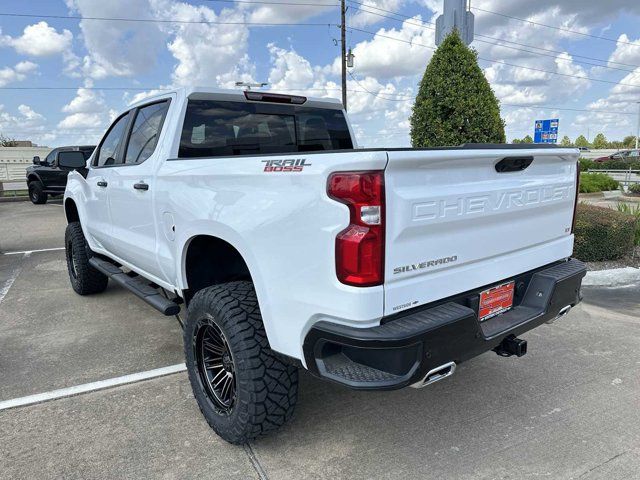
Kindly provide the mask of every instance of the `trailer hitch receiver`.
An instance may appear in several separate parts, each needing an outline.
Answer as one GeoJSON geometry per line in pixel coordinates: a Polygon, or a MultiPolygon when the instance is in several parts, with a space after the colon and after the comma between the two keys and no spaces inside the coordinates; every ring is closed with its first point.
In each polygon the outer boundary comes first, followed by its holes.
{"type": "Polygon", "coordinates": [[[513,335],[508,336],[496,347],[492,350],[500,356],[507,357],[514,356],[520,357],[524,356],[527,352],[527,341],[517,338],[513,335]]]}

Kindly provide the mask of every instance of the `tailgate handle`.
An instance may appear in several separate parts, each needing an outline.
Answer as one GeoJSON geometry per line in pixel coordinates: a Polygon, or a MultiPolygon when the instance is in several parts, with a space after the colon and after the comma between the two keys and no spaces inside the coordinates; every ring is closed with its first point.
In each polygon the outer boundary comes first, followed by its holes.
{"type": "Polygon", "coordinates": [[[505,157],[495,165],[495,168],[498,173],[515,172],[524,170],[530,166],[534,159],[534,156],[514,156],[510,157],[505,157]]]}

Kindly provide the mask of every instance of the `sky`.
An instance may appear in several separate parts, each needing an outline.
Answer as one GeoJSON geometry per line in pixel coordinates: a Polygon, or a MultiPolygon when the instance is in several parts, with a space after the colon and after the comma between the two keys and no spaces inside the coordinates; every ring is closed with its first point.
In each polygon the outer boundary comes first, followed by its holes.
{"type": "MultiPolygon", "coordinates": [[[[272,91],[340,98],[340,11],[335,0],[50,0],[3,0],[0,9],[0,135],[50,146],[97,143],[112,119],[132,102],[155,90],[188,85],[234,88],[235,81],[268,82],[272,91]]],[[[559,137],[594,136],[602,131],[609,140],[635,134],[640,100],[640,2],[636,0],[509,0],[472,0],[476,36],[471,46],[478,51],[481,67],[501,103],[508,141],[533,133],[535,119],[560,118],[559,137]]],[[[360,147],[409,146],[409,118],[419,82],[435,48],[435,21],[442,10],[442,0],[348,0],[347,44],[356,57],[348,79],[349,114],[360,147]]]]}

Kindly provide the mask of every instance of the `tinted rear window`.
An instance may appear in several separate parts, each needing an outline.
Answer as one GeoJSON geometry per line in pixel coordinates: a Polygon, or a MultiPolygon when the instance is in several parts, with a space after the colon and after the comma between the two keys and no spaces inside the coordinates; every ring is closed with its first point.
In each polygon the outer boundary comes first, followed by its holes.
{"type": "Polygon", "coordinates": [[[181,137],[179,156],[185,158],[280,153],[352,149],[353,145],[345,118],[341,110],[238,102],[226,102],[203,100],[189,100],[181,137]]]}

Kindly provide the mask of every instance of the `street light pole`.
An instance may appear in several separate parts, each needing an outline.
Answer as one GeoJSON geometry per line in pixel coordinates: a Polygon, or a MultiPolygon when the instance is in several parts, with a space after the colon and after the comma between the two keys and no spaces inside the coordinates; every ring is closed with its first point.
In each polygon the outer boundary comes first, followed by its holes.
{"type": "Polygon", "coordinates": [[[341,0],[341,57],[342,79],[342,102],[346,111],[347,109],[347,82],[346,77],[347,73],[346,68],[346,23],[346,0],[341,0]]]}

